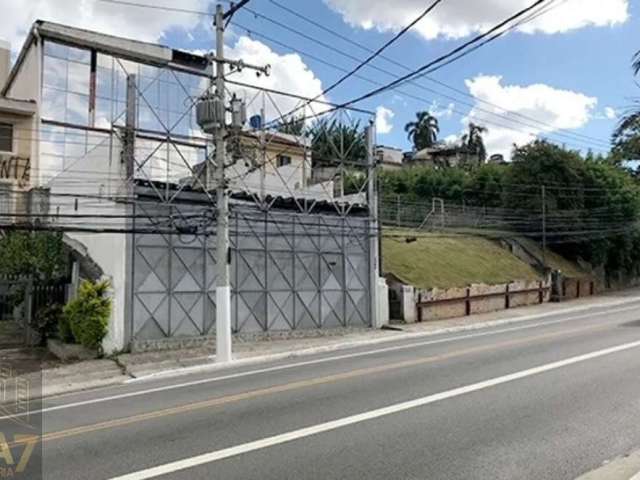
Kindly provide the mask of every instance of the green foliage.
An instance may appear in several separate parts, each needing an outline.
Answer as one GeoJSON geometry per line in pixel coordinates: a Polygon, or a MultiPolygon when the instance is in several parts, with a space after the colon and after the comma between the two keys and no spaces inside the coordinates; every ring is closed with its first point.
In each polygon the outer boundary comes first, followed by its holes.
{"type": "Polygon", "coordinates": [[[9,275],[32,275],[37,279],[48,281],[56,279],[65,275],[67,271],[67,265],[68,253],[62,239],[62,233],[38,232],[32,233],[28,232],[8,231],[0,240],[0,274],[9,275]]]}
{"type": "Polygon", "coordinates": [[[278,125],[277,130],[281,133],[289,134],[299,136],[303,135],[305,132],[305,120],[303,115],[295,116],[288,119],[285,119],[278,125]]]}
{"type": "Polygon", "coordinates": [[[409,140],[413,143],[415,150],[420,150],[434,145],[437,141],[437,137],[440,131],[438,120],[437,118],[426,111],[421,111],[416,113],[416,120],[408,123],[405,126],[405,132],[407,132],[409,140]]]}
{"type": "Polygon", "coordinates": [[[45,345],[47,339],[53,336],[57,333],[59,324],[62,317],[62,306],[58,304],[52,304],[40,309],[36,313],[31,325],[40,335],[42,345],[45,345]]]}
{"type": "Polygon", "coordinates": [[[483,136],[488,130],[487,128],[470,122],[468,128],[468,132],[463,135],[462,140],[462,148],[466,149],[467,152],[477,155],[481,163],[484,163],[487,157],[487,151],[484,142],[483,136]]]}
{"type": "MultiPolygon", "coordinates": [[[[557,218],[569,214],[566,224],[556,220],[553,225],[553,248],[566,257],[573,260],[580,258],[596,266],[603,266],[609,275],[621,273],[635,275],[640,274],[640,232],[633,226],[640,215],[640,188],[634,178],[626,171],[619,168],[607,158],[590,155],[585,159],[579,153],[542,141],[537,141],[514,150],[512,163],[505,165],[485,164],[474,170],[417,168],[381,172],[380,181],[383,197],[401,195],[408,200],[429,203],[434,196],[451,203],[480,207],[503,208],[515,213],[516,218],[541,219],[542,203],[541,186],[546,185],[545,202],[547,215],[557,218]]],[[[521,232],[521,225],[513,224],[513,232],[539,235],[541,227],[536,226],[534,219],[533,231],[521,232]]]]}
{"type": "Polygon", "coordinates": [[[348,124],[332,120],[321,119],[304,132],[312,138],[312,151],[314,163],[324,163],[345,162],[357,164],[365,164],[367,155],[364,131],[359,122],[348,124]]]}
{"type": "Polygon", "coordinates": [[[83,281],[79,288],[77,297],[66,305],[63,312],[65,319],[76,341],[86,347],[93,349],[99,348],[102,340],[106,336],[111,309],[111,299],[106,296],[111,285],[106,281],[97,282],[83,281]]]}
{"type": "Polygon", "coordinates": [[[65,313],[63,308],[62,314],[58,320],[58,337],[62,342],[67,343],[75,343],[76,341],[72,332],[69,317],[65,313]]]}
{"type": "Polygon", "coordinates": [[[629,110],[629,112],[621,119],[613,133],[612,138],[613,147],[612,152],[613,157],[618,161],[631,160],[636,160],[640,159],[640,101],[637,101],[635,107],[629,110]]]}

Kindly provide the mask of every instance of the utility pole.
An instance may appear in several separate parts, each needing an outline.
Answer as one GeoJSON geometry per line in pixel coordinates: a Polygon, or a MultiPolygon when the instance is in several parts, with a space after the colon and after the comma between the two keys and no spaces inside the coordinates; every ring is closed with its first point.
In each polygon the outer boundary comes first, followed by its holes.
{"type": "Polygon", "coordinates": [[[215,56],[209,56],[210,61],[215,64],[215,76],[210,79],[210,90],[215,89],[215,95],[210,92],[200,100],[196,108],[198,123],[205,132],[213,135],[215,150],[215,165],[213,170],[208,158],[205,166],[207,191],[215,185],[216,191],[216,222],[217,226],[216,245],[216,362],[224,363],[232,361],[231,314],[230,253],[229,230],[229,208],[228,187],[225,175],[227,133],[240,134],[246,115],[244,102],[235,97],[231,99],[231,106],[228,110],[226,103],[225,66],[230,65],[236,72],[248,67],[257,71],[258,76],[262,74],[268,75],[270,67],[259,67],[247,64],[241,61],[229,60],[224,57],[224,44],[225,22],[249,0],[243,0],[225,13],[221,4],[217,4],[215,14],[216,46],[215,56]],[[231,124],[227,126],[227,111],[231,111],[231,124]]]}
{"type": "MultiPolygon", "coordinates": [[[[231,318],[231,301],[229,235],[229,210],[228,197],[226,193],[225,167],[226,153],[226,112],[215,132],[216,185],[217,213],[216,219],[217,227],[216,268],[217,272],[216,295],[216,362],[228,362],[232,360],[231,318]]],[[[224,22],[222,5],[218,4],[216,8],[215,26],[216,30],[216,76],[215,80],[216,94],[220,103],[225,106],[225,82],[224,69],[225,65],[224,52],[224,22]]]]}
{"type": "Polygon", "coordinates": [[[542,207],[541,205],[542,213],[542,252],[543,266],[545,273],[547,269],[546,250],[546,190],[546,186],[542,184],[541,191],[541,199],[542,207]]]}
{"type": "Polygon", "coordinates": [[[367,201],[370,213],[369,218],[369,238],[370,272],[371,306],[372,327],[376,328],[380,328],[382,324],[379,305],[379,284],[380,269],[379,258],[380,254],[379,239],[378,206],[378,196],[376,176],[375,172],[376,166],[376,162],[374,150],[375,140],[375,127],[371,124],[366,128],[365,133],[367,152],[368,179],[367,192],[367,201]]]}

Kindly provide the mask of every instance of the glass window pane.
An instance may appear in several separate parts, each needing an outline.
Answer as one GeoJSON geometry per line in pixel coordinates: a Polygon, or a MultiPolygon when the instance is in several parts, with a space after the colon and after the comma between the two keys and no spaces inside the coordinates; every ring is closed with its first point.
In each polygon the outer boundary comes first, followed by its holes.
{"type": "Polygon", "coordinates": [[[44,66],[43,81],[44,85],[60,89],[61,90],[65,90],[67,86],[67,62],[61,59],[48,56],[45,56],[44,61],[44,66]]]}
{"type": "Polygon", "coordinates": [[[43,88],[42,113],[43,118],[50,120],[62,121],[66,121],[66,93],[57,89],[43,88]]]}
{"type": "Polygon", "coordinates": [[[68,67],[68,81],[67,90],[71,92],[87,95],[89,94],[90,74],[90,69],[89,65],[85,65],[73,62],[69,62],[68,67]]]}
{"type": "Polygon", "coordinates": [[[13,152],[13,124],[0,123],[0,152],[13,152]]]}
{"type": "Polygon", "coordinates": [[[67,94],[66,113],[66,121],[70,123],[86,126],[89,120],[89,95],[80,95],[72,93],[67,94]]]}

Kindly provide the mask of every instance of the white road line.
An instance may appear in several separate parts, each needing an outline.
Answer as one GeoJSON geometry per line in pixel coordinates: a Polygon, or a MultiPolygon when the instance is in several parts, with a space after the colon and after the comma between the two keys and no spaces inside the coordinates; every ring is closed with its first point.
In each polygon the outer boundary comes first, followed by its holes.
{"type": "Polygon", "coordinates": [[[0,416],[0,421],[32,415],[45,413],[130,398],[161,392],[240,378],[278,371],[286,370],[313,365],[360,357],[445,343],[506,333],[562,323],[603,314],[609,314],[637,310],[638,306],[621,308],[595,314],[584,314],[552,321],[544,321],[533,324],[517,326],[483,332],[479,332],[441,339],[413,343],[328,357],[253,370],[209,378],[168,385],[92,399],[47,407],[23,413],[4,416],[0,416]]]}
{"type": "Polygon", "coordinates": [[[485,389],[593,359],[639,347],[640,341],[621,345],[577,356],[499,377],[412,400],[300,429],[212,452],[173,462],[113,478],[110,480],[145,480],[169,474],[251,452],[356,424],[368,421],[420,407],[444,400],[485,389]]]}

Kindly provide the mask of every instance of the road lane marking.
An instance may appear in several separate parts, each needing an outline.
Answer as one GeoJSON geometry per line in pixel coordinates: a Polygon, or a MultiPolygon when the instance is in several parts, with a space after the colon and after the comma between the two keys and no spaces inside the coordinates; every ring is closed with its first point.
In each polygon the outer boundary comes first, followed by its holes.
{"type": "Polygon", "coordinates": [[[595,315],[620,313],[639,309],[637,305],[633,307],[625,307],[595,314],[584,314],[557,320],[540,322],[533,324],[517,326],[488,331],[455,336],[442,339],[431,340],[346,354],[270,367],[214,377],[168,385],[92,399],[47,407],[22,413],[0,416],[0,421],[27,416],[113,401],[195,386],[252,376],[267,373],[303,367],[378,354],[411,349],[469,339],[478,338],[534,328],[554,325],[584,318],[594,317],[595,315]]]}
{"type": "Polygon", "coordinates": [[[435,394],[331,421],[299,429],[254,441],[154,467],[112,478],[111,480],[146,480],[207,464],[259,450],[301,439],[307,437],[388,416],[467,394],[518,380],[608,355],[640,347],[640,341],[629,343],[581,355],[502,376],[435,394]]]}
{"type": "MultiPolygon", "coordinates": [[[[210,399],[130,416],[44,434],[39,438],[42,442],[62,439],[79,435],[121,427],[174,415],[188,413],[208,408],[216,407],[241,401],[322,385],[334,383],[367,375],[376,374],[417,366],[460,357],[471,354],[484,352],[503,348],[516,346],[550,338],[564,337],[589,331],[605,330],[609,325],[593,325],[595,326],[577,328],[558,332],[553,332],[525,338],[506,341],[496,344],[479,346],[437,355],[416,358],[396,363],[358,369],[340,373],[293,382],[210,399]]],[[[18,446],[21,442],[15,442],[10,446],[18,446]]]]}

